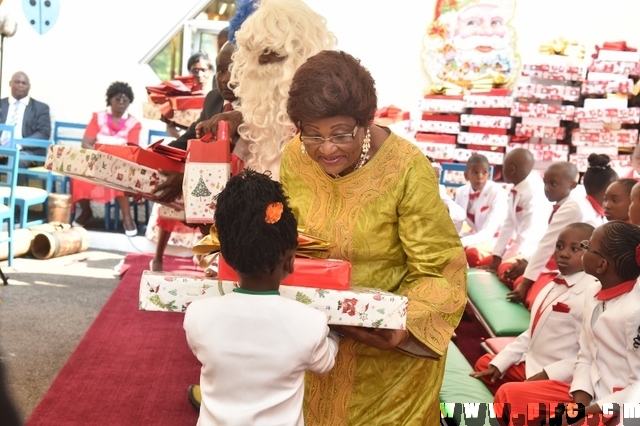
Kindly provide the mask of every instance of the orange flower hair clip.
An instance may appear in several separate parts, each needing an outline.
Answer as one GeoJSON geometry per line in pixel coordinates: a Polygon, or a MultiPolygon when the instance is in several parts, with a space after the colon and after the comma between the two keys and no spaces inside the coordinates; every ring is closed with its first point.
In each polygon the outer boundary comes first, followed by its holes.
{"type": "Polygon", "coordinates": [[[280,202],[275,202],[269,204],[266,209],[265,222],[269,224],[273,224],[277,223],[280,219],[283,212],[283,204],[280,202]]]}

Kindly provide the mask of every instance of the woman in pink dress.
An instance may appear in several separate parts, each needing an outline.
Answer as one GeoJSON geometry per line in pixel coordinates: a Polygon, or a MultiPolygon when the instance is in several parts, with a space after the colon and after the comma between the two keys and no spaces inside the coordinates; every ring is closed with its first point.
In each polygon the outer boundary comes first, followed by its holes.
{"type": "MultiPolygon", "coordinates": [[[[121,82],[113,82],[106,91],[107,110],[95,113],[87,127],[82,142],[82,148],[93,149],[96,144],[109,144],[116,145],[139,144],[141,124],[126,111],[134,98],[133,91],[127,83],[121,82]]],[[[74,222],[74,226],[84,226],[92,216],[90,201],[103,204],[109,203],[115,199],[119,204],[123,217],[123,223],[126,236],[137,236],[137,227],[131,216],[129,198],[125,196],[123,192],[79,180],[72,180],[72,186],[71,193],[74,207],[77,202],[83,210],[74,222]]]]}

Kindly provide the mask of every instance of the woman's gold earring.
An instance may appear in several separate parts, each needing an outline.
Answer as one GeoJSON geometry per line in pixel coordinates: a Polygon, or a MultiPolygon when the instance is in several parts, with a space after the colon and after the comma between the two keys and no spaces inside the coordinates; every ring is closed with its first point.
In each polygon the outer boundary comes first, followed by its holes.
{"type": "Polygon", "coordinates": [[[371,145],[370,142],[370,137],[371,137],[369,128],[368,130],[367,128],[364,138],[363,137],[362,154],[364,156],[366,156],[369,150],[371,145]]]}
{"type": "Polygon", "coordinates": [[[306,148],[304,144],[305,143],[301,143],[301,153],[304,155],[308,154],[307,153],[306,148]]]}

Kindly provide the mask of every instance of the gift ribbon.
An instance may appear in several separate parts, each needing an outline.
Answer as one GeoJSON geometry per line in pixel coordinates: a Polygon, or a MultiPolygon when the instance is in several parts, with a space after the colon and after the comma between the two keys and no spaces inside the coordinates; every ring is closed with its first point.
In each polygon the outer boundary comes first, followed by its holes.
{"type": "Polygon", "coordinates": [[[509,81],[503,73],[491,73],[476,78],[472,80],[459,80],[455,82],[448,81],[444,81],[432,84],[429,89],[429,93],[433,95],[446,95],[450,96],[463,95],[471,91],[488,91],[496,87],[507,85],[509,81]]]}
{"type": "Polygon", "coordinates": [[[539,52],[543,54],[564,56],[577,58],[578,59],[584,59],[586,50],[584,46],[574,41],[569,41],[562,38],[552,40],[549,44],[544,44],[539,47],[539,52]]]}
{"type": "Polygon", "coordinates": [[[597,45],[595,47],[596,52],[592,56],[593,59],[597,59],[600,50],[621,51],[636,52],[638,49],[627,45],[626,41],[616,41],[614,42],[604,42],[601,47],[597,45]]]}

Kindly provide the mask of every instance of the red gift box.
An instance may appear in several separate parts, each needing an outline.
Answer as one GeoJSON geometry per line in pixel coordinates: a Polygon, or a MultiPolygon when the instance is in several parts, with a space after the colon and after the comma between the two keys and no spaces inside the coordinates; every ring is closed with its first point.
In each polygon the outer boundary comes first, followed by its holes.
{"type": "Polygon", "coordinates": [[[137,145],[119,145],[95,144],[95,149],[137,164],[157,170],[160,169],[170,171],[182,172],[184,169],[184,163],[180,161],[170,158],[162,154],[149,149],[143,149],[137,145]]]}
{"type": "MultiPolygon", "coordinates": [[[[187,156],[187,161],[193,163],[231,163],[231,155],[229,138],[220,136],[214,140],[211,134],[207,134],[200,139],[192,139],[188,141],[187,156]]],[[[225,122],[219,122],[219,126],[225,122]]]]}
{"type": "Polygon", "coordinates": [[[471,133],[491,134],[498,135],[506,135],[509,129],[494,128],[476,127],[471,126],[468,128],[468,132],[471,133]]]}
{"type": "Polygon", "coordinates": [[[176,161],[185,162],[186,158],[186,151],[178,148],[172,147],[168,145],[163,144],[164,139],[161,139],[149,146],[147,149],[162,155],[166,157],[176,161]]]}
{"type": "Polygon", "coordinates": [[[496,88],[486,91],[471,91],[470,94],[475,95],[497,96],[509,96],[511,91],[507,88],[496,88]]]}
{"type": "MultiPolygon", "coordinates": [[[[348,290],[350,286],[351,274],[351,264],[347,261],[328,259],[318,259],[300,258],[296,257],[294,260],[294,272],[286,277],[281,284],[305,287],[338,290],[348,290]]],[[[218,267],[218,279],[228,281],[238,281],[239,277],[220,255],[218,267]]]]}
{"type": "Polygon", "coordinates": [[[435,114],[423,113],[422,116],[422,120],[427,121],[436,121],[455,122],[459,122],[460,118],[460,114],[435,114]]]}
{"type": "Polygon", "coordinates": [[[471,110],[472,114],[477,115],[481,115],[502,116],[510,116],[511,112],[511,108],[472,108],[471,110]]]}
{"type": "Polygon", "coordinates": [[[416,132],[415,139],[420,142],[429,142],[455,145],[457,140],[456,135],[440,134],[432,133],[428,133],[416,132]]]}
{"type": "Polygon", "coordinates": [[[174,96],[169,98],[172,108],[177,110],[196,109],[202,109],[204,105],[205,96],[174,96]]]}

